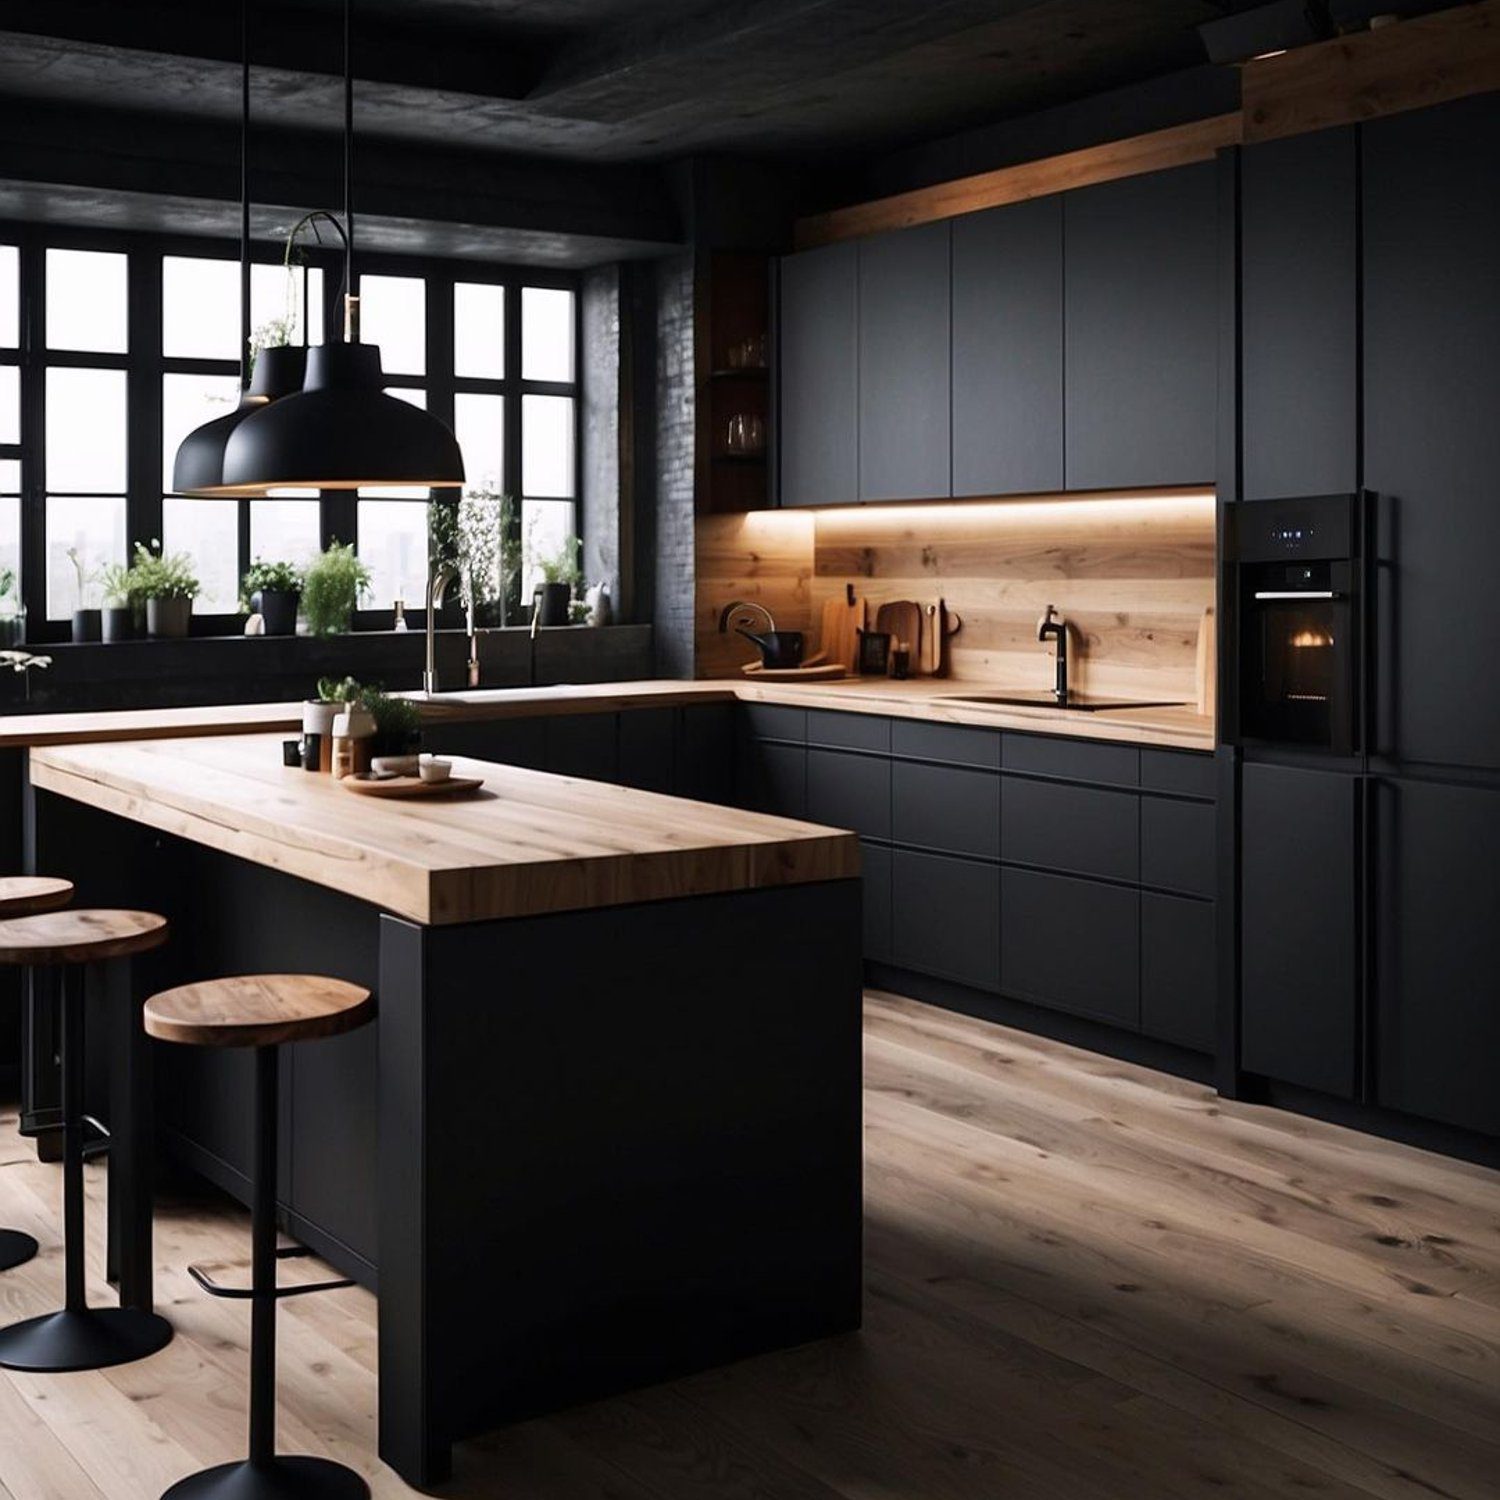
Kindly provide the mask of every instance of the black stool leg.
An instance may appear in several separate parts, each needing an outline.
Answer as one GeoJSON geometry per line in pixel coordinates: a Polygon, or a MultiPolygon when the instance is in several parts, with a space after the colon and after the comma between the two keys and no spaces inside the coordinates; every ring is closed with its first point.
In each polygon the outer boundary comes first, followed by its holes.
{"type": "Polygon", "coordinates": [[[81,970],[71,967],[62,971],[62,1104],[64,1151],[65,1310],[0,1329],[0,1367],[43,1373],[62,1373],[105,1368],[142,1358],[164,1347],[172,1337],[171,1325],[155,1314],[124,1308],[89,1309],[85,1291],[84,1112],[84,1002],[81,970]]]}
{"type": "Polygon", "coordinates": [[[335,1462],[307,1456],[277,1456],[275,1450],[275,1391],[277,1287],[276,1216],[278,1101],[278,1049],[273,1046],[256,1049],[256,1110],[252,1195],[251,1335],[248,1460],[204,1470],[177,1483],[166,1492],[162,1500],[368,1500],[369,1487],[357,1473],[335,1462]]]}
{"type": "MultiPolygon", "coordinates": [[[[36,1256],[39,1246],[32,1236],[16,1230],[0,1229],[0,1272],[7,1271],[26,1263],[36,1256]]],[[[23,1103],[23,1117],[25,1112],[23,1103]]]]}

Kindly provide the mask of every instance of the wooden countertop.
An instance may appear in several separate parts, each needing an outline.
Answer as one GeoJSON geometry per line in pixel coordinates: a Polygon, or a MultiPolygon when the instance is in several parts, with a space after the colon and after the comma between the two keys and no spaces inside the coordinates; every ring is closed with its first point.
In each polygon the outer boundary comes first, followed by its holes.
{"type": "Polygon", "coordinates": [[[134,821],[349,894],[417,922],[436,924],[521,916],[852,877],[860,873],[856,836],[799,822],[488,762],[456,759],[456,774],[483,776],[486,790],[472,799],[395,801],[356,797],[327,777],[281,766],[279,735],[249,734],[37,747],[30,752],[32,784],[134,821]]]}
{"type": "MultiPolygon", "coordinates": [[[[1189,706],[1114,710],[1094,713],[1062,712],[1042,706],[998,706],[959,702],[955,694],[1002,690],[994,685],[927,679],[906,681],[855,678],[825,683],[759,683],[744,679],[670,680],[446,693],[422,702],[424,716],[435,721],[462,722],[736,700],[865,713],[1210,752],[1215,744],[1214,722],[1189,706]]],[[[251,733],[274,730],[286,734],[300,730],[300,703],[269,704],[0,717],[0,748],[251,733]]]]}

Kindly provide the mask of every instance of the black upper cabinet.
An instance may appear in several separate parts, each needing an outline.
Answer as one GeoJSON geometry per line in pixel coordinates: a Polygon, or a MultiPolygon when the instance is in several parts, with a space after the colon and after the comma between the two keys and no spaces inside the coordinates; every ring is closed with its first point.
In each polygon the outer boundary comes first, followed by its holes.
{"type": "Polygon", "coordinates": [[[1377,749],[1405,760],[1500,769],[1500,695],[1487,688],[1500,652],[1500,613],[1491,604],[1500,549],[1500,424],[1495,415],[1500,385],[1500,96],[1492,94],[1373,121],[1363,127],[1365,484],[1384,497],[1377,699],[1384,731],[1377,749]]]}
{"type": "Polygon", "coordinates": [[[1063,310],[1062,197],[1050,196],[961,217],[952,226],[952,493],[974,496],[1061,491],[1064,487],[1063,394],[1063,310]]]}
{"type": "Polygon", "coordinates": [[[1242,1059],[1246,1070],[1348,1099],[1355,1095],[1358,1079],[1358,1003],[1356,834],[1358,777],[1250,763],[1243,768],[1241,868],[1242,1059]]]}
{"type": "Polygon", "coordinates": [[[1500,1135],[1500,1085],[1495,1074],[1500,1051],[1500,1006],[1496,1002],[1500,957],[1500,928],[1496,922],[1495,848],[1500,847],[1500,789],[1390,779],[1374,783],[1376,886],[1377,1101],[1391,1108],[1479,1131],[1500,1135]]]}
{"type": "Polygon", "coordinates": [[[791,506],[852,502],[858,496],[858,245],[847,242],[789,256],[780,263],[779,383],[781,419],[778,432],[781,504],[791,506]]]}
{"type": "Polygon", "coordinates": [[[950,495],[950,227],[946,221],[872,237],[859,243],[858,326],[858,400],[859,498],[863,500],[926,499],[950,495]]]}
{"type": "Polygon", "coordinates": [[[1215,163],[1207,162],[1084,188],[1067,194],[1064,202],[1066,342],[1066,486],[1074,490],[1213,483],[1216,473],[1217,310],[1217,208],[1215,163]]]}
{"type": "Polygon", "coordinates": [[[1242,398],[1244,494],[1250,499],[1350,492],[1358,486],[1357,144],[1354,128],[1345,127],[1247,147],[1242,158],[1242,398]]]}

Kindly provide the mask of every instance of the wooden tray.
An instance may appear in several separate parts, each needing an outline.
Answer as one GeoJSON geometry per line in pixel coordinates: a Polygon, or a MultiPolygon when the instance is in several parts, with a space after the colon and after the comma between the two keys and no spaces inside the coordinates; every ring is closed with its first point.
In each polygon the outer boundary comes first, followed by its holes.
{"type": "Polygon", "coordinates": [[[454,776],[439,782],[423,782],[417,777],[401,776],[392,778],[376,779],[363,774],[343,778],[339,784],[347,790],[361,795],[390,798],[429,798],[472,794],[484,785],[483,779],[454,776]]]}
{"type": "Polygon", "coordinates": [[[747,664],[742,669],[747,678],[754,680],[795,681],[817,681],[842,679],[850,674],[840,661],[817,665],[806,665],[795,668],[769,669],[755,663],[747,664]]]}

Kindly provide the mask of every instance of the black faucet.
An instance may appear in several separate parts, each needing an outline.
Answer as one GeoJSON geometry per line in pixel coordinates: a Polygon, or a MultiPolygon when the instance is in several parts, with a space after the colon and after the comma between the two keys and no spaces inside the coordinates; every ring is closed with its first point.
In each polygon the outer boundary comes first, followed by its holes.
{"type": "Polygon", "coordinates": [[[1037,640],[1044,643],[1049,637],[1056,641],[1054,699],[1060,707],[1068,704],[1067,623],[1057,613],[1055,606],[1049,604],[1038,623],[1037,640]]]}

